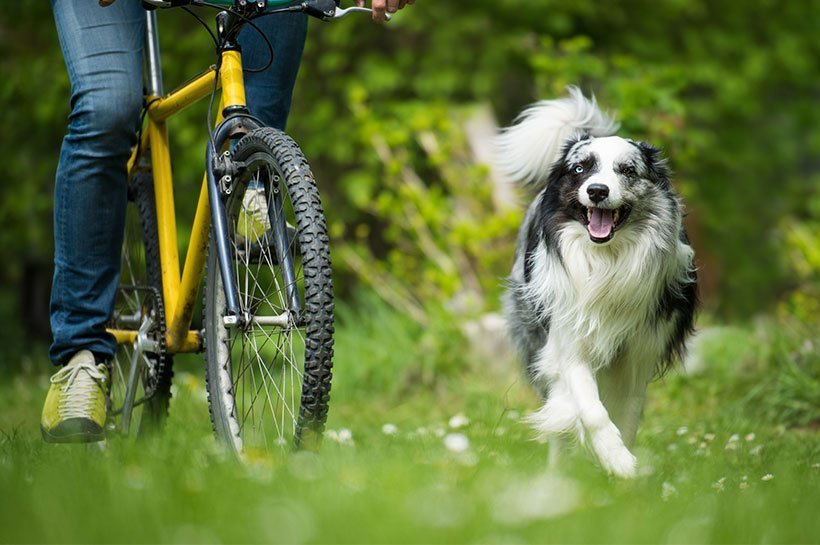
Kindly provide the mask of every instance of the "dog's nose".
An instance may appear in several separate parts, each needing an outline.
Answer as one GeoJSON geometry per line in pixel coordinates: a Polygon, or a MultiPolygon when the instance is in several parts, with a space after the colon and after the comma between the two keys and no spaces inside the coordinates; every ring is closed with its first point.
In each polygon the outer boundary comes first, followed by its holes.
{"type": "Polygon", "coordinates": [[[609,193],[609,187],[603,184],[597,183],[592,183],[587,188],[587,192],[591,201],[594,203],[598,203],[602,201],[608,197],[609,193]]]}

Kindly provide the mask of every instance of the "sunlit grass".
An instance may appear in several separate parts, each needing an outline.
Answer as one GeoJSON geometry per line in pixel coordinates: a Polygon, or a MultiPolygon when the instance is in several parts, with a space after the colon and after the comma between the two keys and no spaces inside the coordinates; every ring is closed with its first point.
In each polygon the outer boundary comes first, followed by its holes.
{"type": "MultiPolygon", "coordinates": [[[[333,399],[325,444],[319,453],[302,452],[275,458],[260,457],[241,467],[222,453],[211,436],[199,360],[180,361],[167,433],[144,444],[112,440],[105,448],[44,445],[36,428],[47,381],[37,373],[9,378],[0,388],[4,408],[0,417],[0,542],[133,542],[420,543],[629,542],[664,543],[733,542],[812,542],[820,535],[820,434],[814,426],[788,427],[766,418],[747,401],[747,385],[776,379],[777,371],[717,357],[699,375],[672,375],[653,385],[646,417],[636,445],[642,474],[632,482],[606,477],[580,449],[566,460],[558,473],[547,471],[547,447],[532,440],[532,433],[519,419],[537,403],[514,367],[502,375],[477,368],[438,379],[435,389],[420,385],[383,392],[371,386],[387,382],[395,370],[380,359],[390,355],[375,345],[413,346],[413,339],[398,339],[400,318],[389,326],[389,335],[363,340],[361,353],[355,350],[356,331],[376,329],[358,321],[342,323],[333,399]]],[[[745,343],[750,338],[733,331],[726,342],[745,343]]],[[[744,351],[727,347],[719,352],[735,356],[744,351]]]]}

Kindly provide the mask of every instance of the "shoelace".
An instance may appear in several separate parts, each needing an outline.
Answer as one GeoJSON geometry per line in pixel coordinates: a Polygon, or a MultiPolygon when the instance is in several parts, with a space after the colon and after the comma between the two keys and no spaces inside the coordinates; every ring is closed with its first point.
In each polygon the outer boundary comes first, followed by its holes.
{"type": "Polygon", "coordinates": [[[107,378],[97,365],[86,363],[63,368],[51,377],[51,383],[55,384],[66,383],[62,388],[63,394],[58,405],[58,409],[62,418],[88,418],[92,416],[95,398],[95,389],[104,384],[107,378]]]}

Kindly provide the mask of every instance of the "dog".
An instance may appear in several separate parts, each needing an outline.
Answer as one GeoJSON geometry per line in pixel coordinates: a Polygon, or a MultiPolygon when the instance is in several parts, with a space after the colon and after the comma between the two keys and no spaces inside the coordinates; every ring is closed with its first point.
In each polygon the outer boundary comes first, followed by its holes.
{"type": "Polygon", "coordinates": [[[619,125],[575,87],[568,88],[568,97],[535,103],[497,137],[498,167],[504,174],[536,193],[519,230],[514,261],[503,303],[509,335],[544,406],[526,418],[542,438],[550,439],[551,459],[563,435],[574,432],[610,474],[626,478],[636,475],[636,459],[630,450],[635,439],[649,382],[682,356],[687,338],[692,332],[697,300],[697,282],[694,253],[682,223],[684,206],[670,184],[670,172],[659,148],[616,136],[619,125]]]}

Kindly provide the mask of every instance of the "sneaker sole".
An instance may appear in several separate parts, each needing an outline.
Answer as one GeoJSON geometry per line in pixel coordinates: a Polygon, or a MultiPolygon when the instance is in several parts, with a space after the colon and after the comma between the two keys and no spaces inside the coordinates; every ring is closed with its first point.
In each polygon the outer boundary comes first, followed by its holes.
{"type": "Polygon", "coordinates": [[[97,442],[105,440],[105,432],[103,428],[91,420],[85,419],[71,419],[63,422],[50,431],[41,426],[40,428],[44,441],[50,443],[86,443],[97,442]]]}

